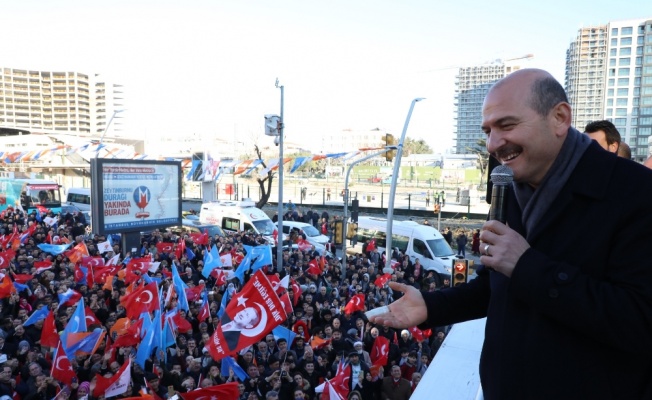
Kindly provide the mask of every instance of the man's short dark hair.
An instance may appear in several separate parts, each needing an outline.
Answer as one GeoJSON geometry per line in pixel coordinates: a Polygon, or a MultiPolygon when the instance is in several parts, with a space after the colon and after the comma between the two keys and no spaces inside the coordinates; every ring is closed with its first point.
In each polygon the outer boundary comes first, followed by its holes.
{"type": "Polygon", "coordinates": [[[530,107],[541,116],[547,116],[552,109],[558,104],[562,102],[568,103],[568,99],[566,93],[560,83],[549,75],[540,79],[535,80],[531,88],[530,107]]]}
{"type": "Polygon", "coordinates": [[[603,131],[608,145],[614,144],[620,144],[621,140],[621,136],[619,132],[613,123],[607,120],[602,120],[598,121],[594,121],[587,124],[584,131],[587,133],[593,133],[599,131],[603,131]]]}

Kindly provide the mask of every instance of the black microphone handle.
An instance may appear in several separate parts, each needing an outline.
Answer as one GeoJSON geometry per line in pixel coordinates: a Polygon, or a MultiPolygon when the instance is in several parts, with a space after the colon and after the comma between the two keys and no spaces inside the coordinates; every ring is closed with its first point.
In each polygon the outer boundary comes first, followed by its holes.
{"type": "Polygon", "coordinates": [[[489,216],[489,220],[496,220],[506,224],[506,218],[507,206],[506,202],[507,192],[508,185],[494,185],[493,187],[491,199],[491,206],[489,216]]]}

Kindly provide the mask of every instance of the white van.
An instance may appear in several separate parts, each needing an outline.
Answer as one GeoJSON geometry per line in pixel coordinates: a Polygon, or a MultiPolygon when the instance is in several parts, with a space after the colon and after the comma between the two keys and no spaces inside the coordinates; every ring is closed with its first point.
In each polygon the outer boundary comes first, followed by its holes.
{"type": "Polygon", "coordinates": [[[68,188],[65,204],[73,205],[77,207],[82,211],[91,211],[91,188],[68,188]]]}
{"type": "Polygon", "coordinates": [[[200,223],[207,224],[217,225],[227,232],[235,232],[239,230],[243,232],[252,231],[264,236],[273,243],[273,234],[277,227],[265,212],[255,207],[255,202],[249,199],[245,199],[241,201],[218,201],[202,204],[199,219],[200,223]]]}
{"type": "Polygon", "coordinates": [[[283,231],[284,235],[289,235],[291,230],[295,228],[306,235],[306,240],[311,244],[317,246],[325,246],[329,240],[328,236],[321,234],[319,230],[307,223],[293,221],[289,221],[283,220],[283,231]]]}
{"type": "MultiPolygon", "coordinates": [[[[453,251],[439,231],[432,226],[422,225],[412,221],[394,221],[392,227],[392,246],[404,252],[413,263],[417,258],[425,270],[432,270],[437,272],[439,278],[437,282],[438,287],[442,282],[444,278],[450,278],[453,260],[457,259],[453,251]]],[[[387,223],[386,219],[370,217],[359,217],[356,238],[358,243],[346,252],[361,253],[363,244],[368,240],[375,239],[378,250],[381,254],[385,251],[387,223]]]]}

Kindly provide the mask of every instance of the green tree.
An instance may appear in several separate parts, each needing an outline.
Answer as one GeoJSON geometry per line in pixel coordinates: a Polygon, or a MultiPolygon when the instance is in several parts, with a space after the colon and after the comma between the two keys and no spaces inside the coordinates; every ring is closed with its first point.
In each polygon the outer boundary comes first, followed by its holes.
{"type": "Polygon", "coordinates": [[[432,150],[429,145],[424,141],[426,140],[420,139],[417,140],[407,137],[404,142],[404,153],[411,154],[431,154],[432,150]]]}
{"type": "Polygon", "coordinates": [[[481,174],[480,179],[480,185],[485,184],[484,180],[486,176],[486,171],[488,167],[489,159],[489,154],[486,148],[486,139],[482,138],[478,139],[476,143],[477,147],[471,148],[467,147],[467,151],[477,156],[477,165],[479,170],[481,174]]]}

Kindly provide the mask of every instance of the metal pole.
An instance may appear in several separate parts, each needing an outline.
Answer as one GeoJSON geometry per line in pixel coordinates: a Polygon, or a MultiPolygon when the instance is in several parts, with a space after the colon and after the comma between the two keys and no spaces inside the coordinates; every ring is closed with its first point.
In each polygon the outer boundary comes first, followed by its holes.
{"type": "Polygon", "coordinates": [[[282,249],[283,241],[283,169],[283,151],[284,143],[283,139],[284,121],[283,111],[284,105],[284,85],[279,86],[277,78],[276,87],[280,89],[281,94],[280,109],[280,118],[279,141],[279,169],[278,192],[278,201],[277,210],[278,214],[277,255],[277,271],[282,271],[283,263],[283,253],[282,249]]]}
{"type": "Polygon", "coordinates": [[[400,164],[403,150],[403,146],[407,130],[415,104],[424,98],[414,98],[411,103],[404,126],[401,137],[399,141],[397,152],[394,162],[394,166],[391,185],[390,188],[390,192],[387,215],[386,242],[386,247],[385,245],[386,253],[385,268],[386,272],[392,271],[391,266],[392,238],[392,229],[394,205],[394,201],[396,190],[396,185],[399,173],[400,173],[400,164]]]}
{"type": "Polygon", "coordinates": [[[110,127],[112,122],[116,115],[117,114],[124,111],[125,110],[114,110],[112,115],[108,122],[100,139],[99,146],[98,144],[98,149],[95,155],[95,158],[98,158],[99,154],[99,152],[103,143],[104,138],[108,131],[109,127],[110,127]]]}
{"type": "Polygon", "coordinates": [[[348,220],[348,202],[349,192],[348,188],[350,173],[352,169],[356,164],[385,153],[391,149],[386,147],[386,149],[370,155],[364,157],[352,163],[348,166],[345,178],[344,199],[344,212],[342,230],[344,234],[344,238],[342,248],[342,259],[344,260],[346,257],[346,236],[348,220]]]}

